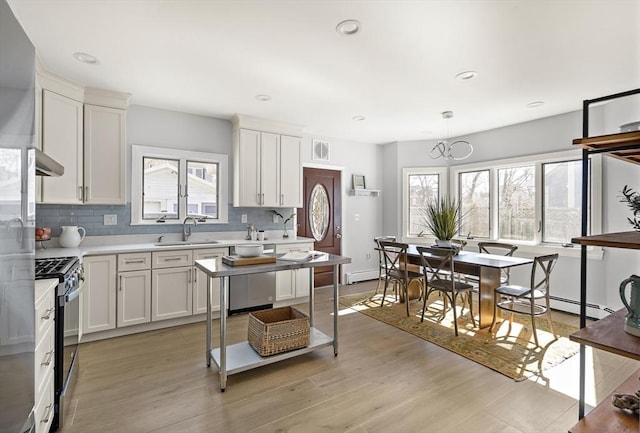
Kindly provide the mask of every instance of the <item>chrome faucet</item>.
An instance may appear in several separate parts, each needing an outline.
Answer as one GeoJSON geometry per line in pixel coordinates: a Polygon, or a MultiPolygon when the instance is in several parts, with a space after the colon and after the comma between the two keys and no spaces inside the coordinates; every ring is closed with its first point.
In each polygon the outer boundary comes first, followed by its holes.
{"type": "Polygon", "coordinates": [[[197,226],[197,221],[195,217],[191,216],[188,216],[184,218],[183,223],[183,241],[188,241],[188,240],[191,235],[191,228],[187,223],[189,220],[192,221],[194,226],[197,226]]]}

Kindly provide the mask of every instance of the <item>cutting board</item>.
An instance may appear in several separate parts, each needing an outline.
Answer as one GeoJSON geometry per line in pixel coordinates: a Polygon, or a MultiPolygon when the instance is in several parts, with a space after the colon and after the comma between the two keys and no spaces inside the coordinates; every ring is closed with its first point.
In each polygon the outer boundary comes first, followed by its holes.
{"type": "Polygon", "coordinates": [[[241,257],[237,255],[233,255],[231,256],[223,256],[222,259],[223,263],[229,266],[236,266],[251,265],[271,263],[276,263],[276,256],[262,255],[254,257],[241,257]]]}

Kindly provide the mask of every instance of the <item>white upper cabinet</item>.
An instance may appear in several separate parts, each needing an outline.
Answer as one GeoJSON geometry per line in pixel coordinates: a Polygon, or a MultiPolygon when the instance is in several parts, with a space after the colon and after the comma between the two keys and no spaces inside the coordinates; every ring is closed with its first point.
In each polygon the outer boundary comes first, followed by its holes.
{"type": "Polygon", "coordinates": [[[64,166],[64,175],[57,177],[49,177],[43,178],[42,193],[42,201],[46,203],[71,204],[83,203],[83,103],[62,95],[44,89],[42,104],[42,150],[55,160],[64,166]]]}
{"type": "Polygon", "coordinates": [[[84,202],[91,204],[125,204],[126,200],[125,172],[126,110],[86,104],[84,110],[84,202]],[[106,183],[105,179],[110,179],[106,183]]]}
{"type": "Polygon", "coordinates": [[[126,165],[125,161],[126,129],[126,110],[130,95],[105,91],[98,89],[82,88],[44,71],[39,67],[37,85],[42,90],[42,106],[36,118],[36,126],[40,126],[38,133],[42,138],[42,150],[65,167],[61,177],[43,177],[38,200],[43,203],[66,204],[126,204],[126,165]]]}
{"type": "Polygon", "coordinates": [[[280,141],[280,207],[292,207],[297,208],[302,207],[303,196],[302,187],[301,141],[301,137],[297,137],[282,135],[280,141]]]}
{"type": "Polygon", "coordinates": [[[302,174],[300,152],[301,138],[294,134],[301,134],[301,127],[279,124],[245,116],[235,115],[233,121],[234,206],[249,207],[302,207],[302,174]]]}

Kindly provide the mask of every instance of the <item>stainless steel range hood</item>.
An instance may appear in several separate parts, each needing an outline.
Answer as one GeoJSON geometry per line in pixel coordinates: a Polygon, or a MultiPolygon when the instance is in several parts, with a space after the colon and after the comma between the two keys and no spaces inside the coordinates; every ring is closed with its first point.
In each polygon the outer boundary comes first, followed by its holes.
{"type": "Polygon", "coordinates": [[[43,176],[60,176],[64,174],[64,167],[53,159],[44,153],[40,150],[36,148],[36,175],[43,176]]]}

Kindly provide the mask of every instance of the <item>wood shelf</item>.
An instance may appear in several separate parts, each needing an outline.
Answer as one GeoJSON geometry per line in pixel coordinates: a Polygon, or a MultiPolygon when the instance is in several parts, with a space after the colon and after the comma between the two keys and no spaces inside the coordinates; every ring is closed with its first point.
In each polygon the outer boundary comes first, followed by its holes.
{"type": "MultiPolygon", "coordinates": [[[[614,313],[570,335],[570,340],[599,349],[636,360],[640,360],[640,338],[629,334],[624,331],[624,320],[626,313],[626,309],[620,309],[614,313]]],[[[640,388],[640,383],[638,383],[636,390],[640,388]]]]}
{"type": "Polygon", "coordinates": [[[612,247],[616,248],[635,249],[640,249],[640,232],[630,231],[631,232],[608,233],[604,234],[578,237],[571,239],[571,242],[576,244],[590,246],[612,247]]]}
{"type": "Polygon", "coordinates": [[[352,189],[348,190],[349,195],[358,196],[371,196],[376,197],[378,196],[380,191],[379,190],[361,189],[352,189]]]}
{"type": "Polygon", "coordinates": [[[640,164],[640,131],[621,133],[590,137],[574,139],[573,144],[581,147],[587,150],[593,151],[608,152],[607,155],[629,162],[640,164]],[[635,148],[620,149],[630,146],[638,146],[635,148]]]}
{"type": "MultiPolygon", "coordinates": [[[[608,396],[597,406],[568,431],[571,433],[638,433],[639,421],[638,416],[617,408],[610,402],[613,393],[608,396]]],[[[616,389],[616,393],[634,394],[640,387],[640,382],[638,379],[640,375],[640,370],[638,370],[616,389]]]]}

